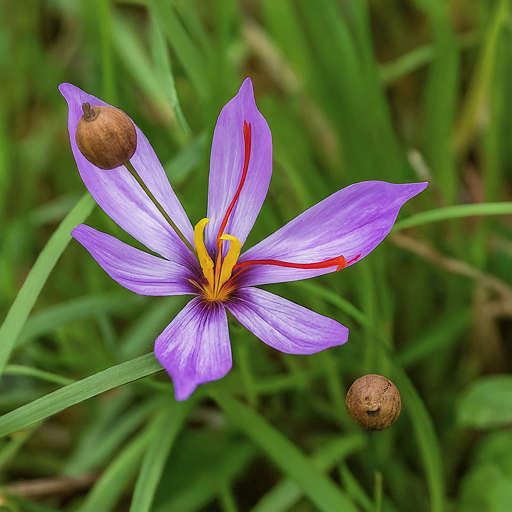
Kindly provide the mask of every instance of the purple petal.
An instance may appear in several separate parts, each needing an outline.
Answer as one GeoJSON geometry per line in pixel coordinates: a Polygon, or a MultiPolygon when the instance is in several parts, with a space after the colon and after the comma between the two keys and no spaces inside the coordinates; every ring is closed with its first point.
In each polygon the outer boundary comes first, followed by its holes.
{"type": "MultiPolygon", "coordinates": [[[[68,103],[69,109],[68,124],[71,146],[82,180],[98,204],[115,222],[136,239],[155,252],[171,260],[183,262],[189,260],[192,255],[139,185],[124,166],[109,170],[102,170],[90,163],[82,154],[76,144],[75,138],[76,126],[82,114],[82,103],[89,102],[91,106],[108,104],[68,83],[59,85],[60,91],[68,103]]],[[[184,210],[171,187],[163,169],[157,157],[144,134],[137,128],[137,150],[130,160],[144,182],[171,218],[189,241],[193,242],[193,230],[184,210]]]]}
{"type": "MultiPolygon", "coordinates": [[[[343,255],[350,265],[362,259],[374,249],[390,231],[403,204],[426,188],[427,183],[395,184],[377,181],[369,181],[351,185],[335,193],[304,212],[241,256],[239,262],[269,259],[295,263],[315,263],[324,261],[343,255]]],[[[240,276],[244,286],[266,284],[304,279],[335,271],[337,266],[320,269],[306,269],[286,268],[268,265],[253,265],[240,276]]]]}
{"type": "Polygon", "coordinates": [[[226,312],[224,306],[218,303],[205,303],[201,298],[196,298],[189,302],[155,341],[155,355],[162,365],[172,378],[175,391],[176,400],[181,401],[188,399],[198,385],[222,378],[231,370],[232,361],[226,312]]]}
{"type": "Polygon", "coordinates": [[[341,345],[347,341],[349,329],[335,321],[271,293],[257,288],[245,288],[238,291],[236,297],[230,302],[226,306],[236,319],[265,343],[282,352],[293,354],[312,354],[334,346],[341,345]]]}
{"type": "Polygon", "coordinates": [[[171,295],[196,294],[195,289],[187,279],[194,279],[194,273],[188,268],[178,264],[149,254],[132,247],[109,235],[96,230],[88,226],[81,224],[72,231],[72,236],[83,245],[100,265],[113,279],[126,288],[141,295],[165,296],[171,295]]]}
{"type": "Polygon", "coordinates": [[[256,107],[251,79],[247,78],[242,85],[237,95],[222,109],[215,128],[212,145],[209,182],[208,210],[207,215],[210,221],[206,228],[206,246],[210,251],[214,248],[218,232],[225,215],[235,195],[240,183],[244,165],[244,120],[251,125],[251,154],[246,179],[238,200],[228,220],[224,233],[234,236],[244,243],[260,210],[268,189],[272,170],[272,145],[271,134],[267,123],[256,107]]]}

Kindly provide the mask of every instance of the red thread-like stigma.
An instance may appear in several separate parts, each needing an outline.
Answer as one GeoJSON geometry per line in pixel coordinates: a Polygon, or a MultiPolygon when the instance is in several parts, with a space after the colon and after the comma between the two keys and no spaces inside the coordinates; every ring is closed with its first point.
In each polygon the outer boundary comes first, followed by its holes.
{"type": "Polygon", "coordinates": [[[357,260],[361,255],[359,254],[347,262],[343,255],[320,262],[312,263],[293,263],[270,259],[256,260],[249,260],[239,263],[234,266],[233,271],[241,270],[254,265],[271,265],[289,268],[308,269],[319,269],[337,266],[336,272],[344,268],[349,264],[357,260]]]}
{"type": "Polygon", "coordinates": [[[220,237],[224,234],[224,230],[227,224],[229,217],[233,210],[241,192],[247,175],[251,151],[251,124],[244,120],[243,134],[244,138],[244,148],[245,152],[244,157],[244,164],[240,183],[232,201],[227,210],[218,232],[216,242],[216,246],[218,251],[221,243],[220,237]]]}

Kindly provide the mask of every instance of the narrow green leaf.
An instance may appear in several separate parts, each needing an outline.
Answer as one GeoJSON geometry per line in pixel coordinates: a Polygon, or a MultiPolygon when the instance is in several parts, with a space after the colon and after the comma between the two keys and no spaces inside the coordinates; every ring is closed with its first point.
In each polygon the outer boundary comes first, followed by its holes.
{"type": "Polygon", "coordinates": [[[39,379],[58,384],[65,386],[70,384],[74,382],[73,380],[50,372],[44,371],[29,367],[20,365],[6,365],[4,370],[4,374],[15,375],[23,375],[39,379]]]}
{"type": "Polygon", "coordinates": [[[175,155],[163,165],[166,174],[173,186],[179,185],[181,183],[189,176],[192,170],[199,166],[206,150],[206,146],[207,142],[206,133],[203,132],[196,137],[188,146],[175,155]]]}
{"type": "MultiPolygon", "coordinates": [[[[352,435],[336,438],[320,448],[313,454],[312,461],[321,471],[325,473],[329,471],[337,464],[353,453],[362,449],[366,444],[366,439],[363,434],[352,434],[352,435]]],[[[263,496],[251,510],[251,512],[284,512],[290,510],[293,506],[304,494],[298,484],[291,480],[285,479],[273,487],[267,494],[263,496]]]]}
{"type": "Polygon", "coordinates": [[[55,265],[71,239],[70,231],[89,216],[95,204],[90,194],[86,193],[61,223],[41,252],[23,284],[0,329],[0,375],[8,360],[18,337],[42,289],[55,265]]]}
{"type": "Polygon", "coordinates": [[[72,192],[55,198],[44,204],[33,208],[28,215],[28,220],[31,225],[35,227],[40,227],[45,225],[62,221],[77,203],[81,196],[82,195],[72,192]]]}
{"type": "Polygon", "coordinates": [[[350,471],[345,463],[342,463],[339,468],[340,476],[344,487],[349,495],[367,512],[375,512],[375,507],[373,501],[367,494],[364,488],[354,475],[350,471]]]}
{"type": "Polygon", "coordinates": [[[219,497],[223,512],[238,512],[238,508],[236,502],[233,492],[230,486],[222,486],[219,497]]]}
{"type": "Polygon", "coordinates": [[[195,403],[193,399],[183,402],[176,402],[173,397],[169,400],[166,395],[166,403],[162,403],[161,409],[155,420],[154,427],[151,436],[151,441],[144,457],[141,469],[136,483],[130,512],[149,512],[167,459],[175,439],[180,431],[189,411],[195,403]]]}
{"type": "Polygon", "coordinates": [[[449,15],[447,3],[444,7],[438,2],[436,9],[437,14],[431,16],[431,22],[433,26],[433,60],[428,68],[428,73],[425,90],[424,109],[425,120],[423,128],[423,153],[447,204],[453,204],[456,198],[457,182],[458,178],[452,148],[452,135],[459,85],[459,59],[458,50],[449,15]]]}
{"type": "Polygon", "coordinates": [[[512,214],[512,202],[499,202],[497,203],[483,203],[467,205],[459,205],[446,207],[417,214],[396,223],[392,231],[396,231],[412,227],[445,220],[475,216],[508,215],[512,214]]]}
{"type": "Polygon", "coordinates": [[[101,41],[101,57],[102,79],[102,98],[107,102],[114,105],[117,104],[116,78],[113,55],[113,48],[111,35],[112,31],[112,3],[108,0],[95,0],[96,19],[98,26],[99,34],[101,41]]]}
{"type": "MultiPolygon", "coordinates": [[[[73,455],[64,468],[63,472],[68,475],[80,474],[103,467],[127,441],[137,431],[153,416],[158,406],[158,399],[152,398],[135,404],[128,399],[134,394],[124,389],[126,400],[120,401],[125,407],[120,407],[119,401],[109,400],[108,407],[113,409],[112,421],[107,424],[103,421],[92,425],[81,440],[73,455]]],[[[109,416],[105,415],[100,419],[104,419],[109,416]]]]}
{"type": "Polygon", "coordinates": [[[434,356],[435,351],[445,350],[453,344],[469,324],[473,316],[473,311],[469,308],[458,312],[456,315],[452,311],[433,324],[432,328],[426,331],[419,339],[407,344],[399,355],[399,359],[402,365],[406,367],[416,364],[421,361],[425,361],[430,356],[434,356]]]}
{"type": "Polygon", "coordinates": [[[348,512],[356,512],[357,510],[347,496],[327,477],[291,442],[287,438],[271,425],[257,412],[228,395],[217,389],[210,391],[212,397],[218,404],[233,423],[238,425],[253,442],[260,446],[274,463],[282,469],[285,474],[299,485],[304,493],[316,507],[325,512],[339,511],[348,512]]]}
{"type": "Polygon", "coordinates": [[[434,47],[430,44],[427,44],[420,46],[393,61],[379,65],[379,72],[381,83],[388,84],[397,80],[407,74],[428,63],[433,58],[434,52],[434,47]]]}
{"type": "Polygon", "coordinates": [[[302,281],[294,284],[308,292],[316,295],[336,306],[342,311],[351,317],[363,326],[371,326],[365,315],[348,301],[339,296],[339,295],[320,286],[309,282],[302,281]]]}
{"type": "Polygon", "coordinates": [[[150,29],[152,53],[155,64],[156,75],[162,85],[168,101],[174,112],[179,125],[183,132],[185,142],[191,135],[191,131],[183,114],[176,90],[174,77],[171,66],[168,48],[164,35],[159,23],[153,16],[150,29]]]}
{"type": "Polygon", "coordinates": [[[0,470],[5,471],[10,463],[18,453],[33,433],[34,429],[27,429],[11,439],[4,445],[0,451],[0,470]]]}
{"type": "Polygon", "coordinates": [[[170,2],[159,0],[149,0],[148,3],[152,14],[161,24],[162,29],[165,33],[170,44],[187,73],[199,96],[204,99],[208,96],[208,84],[203,56],[185,30],[174,9],[170,2]]]}
{"type": "MultiPolygon", "coordinates": [[[[172,457],[166,466],[153,508],[154,512],[192,512],[206,510],[209,503],[218,498],[221,489],[232,485],[244,474],[248,471],[257,455],[256,447],[248,441],[238,441],[232,438],[228,443],[218,443],[211,438],[213,442],[211,448],[204,446],[198,438],[198,445],[187,444],[188,449],[191,453],[184,459],[182,454],[175,457],[185,465],[180,467],[172,457]],[[186,471],[186,477],[178,476],[176,472],[186,471]],[[212,452],[216,452],[216,459],[211,459],[212,452]],[[175,485],[176,480],[180,485],[175,485]]],[[[179,448],[183,455],[183,446],[176,445],[176,452],[179,448]]]]}
{"type": "Polygon", "coordinates": [[[485,104],[496,68],[498,44],[501,31],[507,30],[510,13],[510,0],[501,0],[495,3],[495,10],[494,17],[488,26],[485,41],[481,48],[479,57],[464,103],[456,130],[455,139],[455,148],[458,153],[462,152],[470,142],[477,128],[482,109],[485,104]]]}
{"type": "Polygon", "coordinates": [[[112,36],[116,50],[120,58],[124,63],[127,69],[144,92],[155,104],[161,111],[162,115],[168,118],[173,118],[174,114],[162,85],[159,80],[155,71],[151,65],[150,60],[143,50],[136,34],[129,24],[117,16],[113,18],[112,29],[112,36]]]}
{"type": "Polygon", "coordinates": [[[5,415],[0,418],[0,437],[23,429],[40,421],[66,408],[111,389],[142,378],[157,372],[163,369],[152,352],[145,355],[109,368],[58,390],[21,407],[5,415]]]}
{"type": "Polygon", "coordinates": [[[95,318],[101,313],[106,314],[130,311],[132,307],[139,306],[145,302],[146,298],[134,294],[118,293],[113,294],[92,295],[76,298],[44,309],[30,316],[18,338],[17,346],[37,336],[54,331],[60,327],[74,321],[95,318]]]}
{"type": "MultiPolygon", "coordinates": [[[[425,44],[415,48],[409,52],[391,61],[383,63],[379,65],[379,74],[381,82],[387,85],[416,70],[422,66],[428,64],[435,56],[434,46],[431,44],[425,44]]],[[[479,41],[479,34],[475,32],[470,32],[458,35],[456,40],[460,49],[475,46],[479,41]]]]}
{"type": "Polygon", "coordinates": [[[407,410],[414,430],[425,472],[430,494],[430,512],[442,512],[445,510],[444,499],[445,494],[443,470],[443,463],[440,446],[432,420],[425,405],[416,389],[406,373],[396,359],[389,350],[388,354],[393,364],[394,382],[400,390],[403,400],[407,405],[407,410]]]}
{"type": "Polygon", "coordinates": [[[376,328],[359,310],[333,293],[318,286],[300,282],[301,286],[306,284],[311,292],[320,295],[326,300],[337,306],[358,321],[361,325],[366,326],[379,342],[375,346],[379,348],[391,362],[396,380],[395,384],[400,388],[404,401],[407,401],[411,419],[424,466],[431,497],[431,512],[439,512],[443,511],[444,487],[442,473],[442,461],[440,448],[432,421],[424,404],[415,388],[390,348],[384,333],[376,328]]]}
{"type": "Polygon", "coordinates": [[[131,325],[119,342],[119,355],[120,359],[131,359],[144,353],[153,346],[154,341],[157,337],[169,323],[169,320],[174,317],[183,305],[183,301],[182,297],[170,296],[163,298],[159,298],[152,307],[146,309],[131,325]]]}
{"type": "Polygon", "coordinates": [[[148,425],[114,460],[109,466],[95,485],[82,506],[77,512],[108,512],[112,510],[135,473],[137,469],[145,449],[151,439],[152,431],[151,425],[148,425]]]}

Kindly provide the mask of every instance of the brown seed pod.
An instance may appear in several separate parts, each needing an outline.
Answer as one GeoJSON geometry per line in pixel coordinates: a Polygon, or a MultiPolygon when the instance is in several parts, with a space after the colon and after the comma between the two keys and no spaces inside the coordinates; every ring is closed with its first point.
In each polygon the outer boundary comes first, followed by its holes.
{"type": "Polygon", "coordinates": [[[134,155],[137,145],[137,136],[134,124],[128,116],[120,110],[106,106],[95,106],[91,107],[89,103],[84,103],[82,107],[84,113],[78,122],[75,137],[78,147],[87,160],[97,167],[106,170],[118,167],[126,163],[134,155]]]}
{"type": "Polygon", "coordinates": [[[373,374],[369,374],[361,377],[354,382],[347,393],[346,400],[346,405],[349,413],[356,422],[362,427],[368,430],[375,431],[383,430],[395,422],[401,410],[401,399],[399,391],[391,381],[381,375],[373,374]]]}

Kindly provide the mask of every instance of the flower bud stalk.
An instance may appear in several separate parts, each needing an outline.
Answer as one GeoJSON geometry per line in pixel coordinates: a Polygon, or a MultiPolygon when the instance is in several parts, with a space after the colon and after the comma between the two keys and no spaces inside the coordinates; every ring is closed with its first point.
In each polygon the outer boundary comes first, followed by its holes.
{"type": "Polygon", "coordinates": [[[164,209],[146,185],[130,161],[126,161],[124,165],[144,191],[149,198],[164,217],[165,219],[173,229],[188,249],[193,253],[195,253],[195,250],[182,233],[177,226],[172,220],[164,209]]]}

